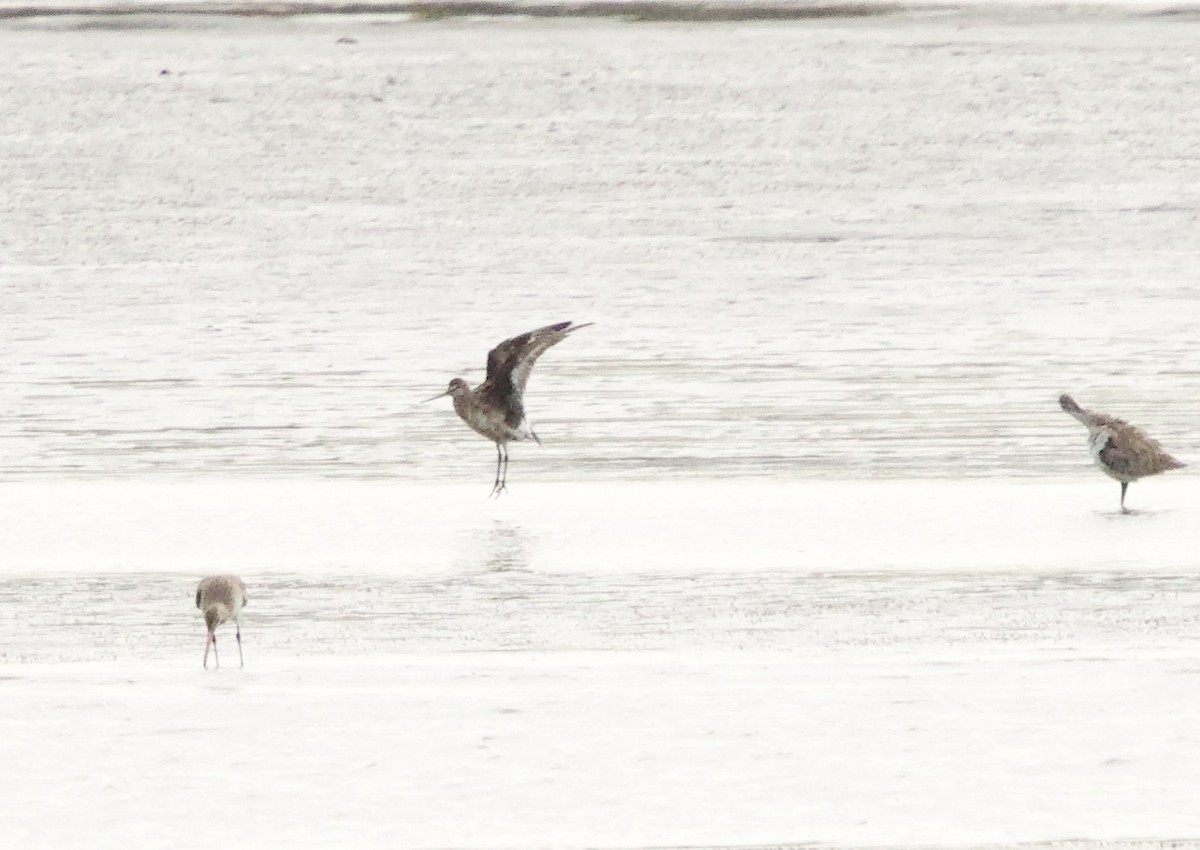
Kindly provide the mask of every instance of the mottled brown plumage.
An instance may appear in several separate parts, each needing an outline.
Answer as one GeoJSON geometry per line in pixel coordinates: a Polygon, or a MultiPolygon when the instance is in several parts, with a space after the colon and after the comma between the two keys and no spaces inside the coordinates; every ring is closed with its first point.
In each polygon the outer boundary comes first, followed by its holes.
{"type": "Polygon", "coordinates": [[[1089,449],[1095,461],[1104,472],[1121,483],[1121,511],[1126,512],[1124,500],[1128,484],[1140,478],[1187,466],[1163,450],[1159,443],[1134,426],[1121,419],[1091,412],[1081,407],[1067,394],[1060,397],[1061,408],[1089,428],[1089,449]]]}
{"type": "Polygon", "coordinates": [[[236,576],[231,575],[208,576],[200,581],[196,594],[196,606],[202,613],[207,629],[204,659],[204,667],[207,667],[208,652],[211,645],[217,668],[219,665],[219,657],[217,651],[215,630],[221,624],[231,620],[235,622],[240,665],[244,666],[240,636],[240,624],[239,615],[247,600],[244,582],[236,576]]]}
{"type": "Polygon", "coordinates": [[[532,440],[541,444],[526,416],[523,403],[523,395],[531,370],[540,355],[575,331],[592,323],[576,325],[568,321],[540,328],[503,341],[488,353],[486,380],[473,390],[462,377],[452,379],[446,392],[433,397],[452,396],[455,411],[473,430],[495,443],[497,448],[497,469],[492,495],[506,491],[506,477],[508,460],[507,443],[513,441],[532,440]]]}

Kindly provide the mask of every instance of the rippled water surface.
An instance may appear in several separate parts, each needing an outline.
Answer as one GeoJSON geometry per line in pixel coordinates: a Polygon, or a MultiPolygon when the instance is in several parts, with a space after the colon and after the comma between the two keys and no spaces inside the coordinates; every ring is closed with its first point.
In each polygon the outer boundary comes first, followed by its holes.
{"type": "Polygon", "coordinates": [[[1197,23],[1163,18],[1063,17],[1028,24],[967,15],[693,27],[491,20],[422,24],[398,17],[119,20],[121,28],[76,27],[70,18],[13,21],[0,32],[3,253],[3,464],[8,476],[234,472],[467,479],[486,474],[493,452],[456,422],[447,402],[419,404],[456,374],[480,380],[487,349],[507,336],[558,319],[597,322],[539,363],[527,402],[547,449],[514,451],[520,477],[1029,475],[1083,468],[1079,436],[1054,405],[1060,391],[1143,424],[1181,454],[1195,453],[1200,377],[1196,323],[1200,129],[1194,120],[1197,23]]]}

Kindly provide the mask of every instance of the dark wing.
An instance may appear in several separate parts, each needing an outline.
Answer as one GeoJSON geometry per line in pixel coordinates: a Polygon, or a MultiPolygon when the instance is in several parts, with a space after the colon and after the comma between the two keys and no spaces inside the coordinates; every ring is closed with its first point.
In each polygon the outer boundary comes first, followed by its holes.
{"type": "Polygon", "coordinates": [[[1122,476],[1139,477],[1146,473],[1137,471],[1139,465],[1135,455],[1122,449],[1110,438],[1109,442],[1099,453],[1100,460],[1115,473],[1122,476]]]}
{"type": "Polygon", "coordinates": [[[570,321],[548,326],[516,336],[501,343],[489,352],[486,382],[498,385],[509,385],[518,392],[523,392],[530,372],[538,357],[546,350],[564,339],[573,329],[570,321]]]}
{"type": "Polygon", "coordinates": [[[200,608],[201,602],[202,590],[198,586],[195,599],[197,608],[200,608]]]}
{"type": "Polygon", "coordinates": [[[1116,462],[1124,465],[1112,467],[1123,474],[1140,476],[1153,475],[1173,469],[1181,468],[1183,464],[1165,451],[1159,443],[1138,428],[1122,422],[1123,428],[1115,431],[1115,435],[1100,454],[1102,461],[1109,463],[1106,452],[1113,448],[1116,462]]]}
{"type": "Polygon", "coordinates": [[[566,338],[572,332],[587,325],[575,325],[571,321],[559,323],[528,332],[504,341],[489,352],[486,379],[483,386],[482,401],[506,412],[506,420],[510,426],[518,426],[524,417],[521,399],[531,371],[538,357],[549,348],[566,338]]]}

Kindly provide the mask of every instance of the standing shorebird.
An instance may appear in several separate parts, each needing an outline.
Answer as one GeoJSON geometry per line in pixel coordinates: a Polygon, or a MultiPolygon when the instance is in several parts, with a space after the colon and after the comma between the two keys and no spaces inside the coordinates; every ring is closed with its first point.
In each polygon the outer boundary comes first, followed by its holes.
{"type": "Polygon", "coordinates": [[[1080,407],[1069,395],[1063,394],[1059,399],[1062,409],[1085,425],[1089,432],[1089,447],[1094,460],[1104,472],[1121,483],[1121,512],[1129,513],[1124,503],[1128,483],[1144,477],[1187,466],[1163,450],[1159,444],[1140,429],[1118,418],[1093,413],[1080,407]]]}
{"type": "Polygon", "coordinates": [[[459,417],[478,433],[494,442],[497,448],[497,469],[492,495],[496,496],[505,491],[508,460],[507,442],[530,440],[541,444],[525,414],[523,402],[523,393],[532,368],[540,355],[575,331],[593,323],[576,325],[569,321],[537,329],[503,341],[488,353],[486,380],[473,390],[462,378],[452,378],[446,391],[426,400],[431,401],[448,395],[452,396],[454,408],[459,417]]]}
{"type": "Polygon", "coordinates": [[[196,606],[202,612],[207,628],[204,663],[206,669],[208,653],[211,645],[216,665],[219,669],[215,630],[220,625],[230,620],[235,621],[240,666],[244,666],[240,635],[240,624],[239,615],[247,600],[244,581],[233,575],[208,576],[201,580],[196,591],[196,606]]]}

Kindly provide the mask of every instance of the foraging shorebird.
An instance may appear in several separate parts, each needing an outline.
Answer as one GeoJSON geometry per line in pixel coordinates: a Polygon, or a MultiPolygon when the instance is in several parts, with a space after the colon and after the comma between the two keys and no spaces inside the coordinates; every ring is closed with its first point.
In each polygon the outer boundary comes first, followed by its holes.
{"type": "Polygon", "coordinates": [[[215,631],[219,625],[233,619],[235,623],[240,665],[244,666],[240,636],[240,624],[239,615],[247,600],[244,581],[234,575],[207,576],[199,582],[196,594],[196,606],[202,612],[207,628],[204,663],[206,669],[208,653],[211,645],[216,665],[219,669],[215,631]]]}
{"type": "Polygon", "coordinates": [[[486,380],[473,390],[462,378],[452,378],[446,391],[426,400],[431,401],[448,395],[452,397],[454,409],[458,416],[476,432],[494,442],[497,448],[497,467],[492,497],[505,491],[508,460],[507,444],[513,441],[532,440],[540,445],[540,441],[525,414],[523,402],[523,393],[532,368],[540,355],[575,331],[593,323],[576,325],[569,321],[537,329],[503,341],[488,353],[486,380]]]}
{"type": "Polygon", "coordinates": [[[1089,447],[1094,460],[1104,472],[1121,483],[1121,512],[1128,513],[1124,501],[1128,484],[1140,478],[1187,466],[1164,451],[1159,444],[1140,429],[1118,418],[1093,413],[1080,407],[1069,395],[1064,394],[1059,399],[1062,409],[1085,425],[1089,432],[1089,447]]]}

